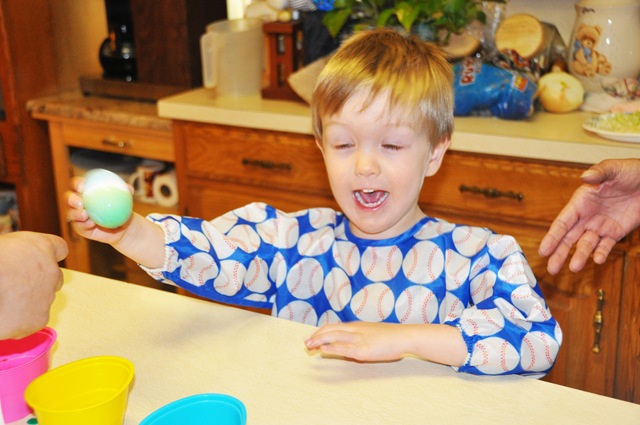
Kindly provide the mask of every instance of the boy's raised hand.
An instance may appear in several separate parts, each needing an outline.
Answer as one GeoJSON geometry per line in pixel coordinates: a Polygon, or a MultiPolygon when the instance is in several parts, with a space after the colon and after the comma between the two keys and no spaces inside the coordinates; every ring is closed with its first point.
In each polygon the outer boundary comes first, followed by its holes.
{"type": "Polygon", "coordinates": [[[68,222],[72,223],[74,228],[77,233],[85,238],[113,245],[118,243],[123,236],[125,231],[131,220],[131,219],[123,225],[117,228],[111,229],[101,227],[91,220],[87,212],[84,208],[82,194],[84,178],[80,177],[75,177],[71,179],[71,190],[65,193],[68,206],[67,214],[66,218],[68,222]]]}

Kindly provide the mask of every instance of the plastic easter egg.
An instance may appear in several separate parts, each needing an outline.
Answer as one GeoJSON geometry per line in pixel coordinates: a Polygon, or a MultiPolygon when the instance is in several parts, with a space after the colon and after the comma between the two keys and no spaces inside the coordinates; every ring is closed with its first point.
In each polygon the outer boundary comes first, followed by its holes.
{"type": "Polygon", "coordinates": [[[84,187],[82,195],[84,207],[92,221],[98,225],[107,228],[115,228],[120,226],[126,222],[132,214],[133,200],[132,195],[127,185],[123,179],[115,173],[102,169],[95,169],[85,173],[85,178],[84,187]]]}

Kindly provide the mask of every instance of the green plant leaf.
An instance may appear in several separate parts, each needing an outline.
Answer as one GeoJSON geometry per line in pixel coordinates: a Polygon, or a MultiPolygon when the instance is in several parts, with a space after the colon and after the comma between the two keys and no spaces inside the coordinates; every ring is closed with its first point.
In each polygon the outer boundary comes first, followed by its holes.
{"type": "Polygon", "coordinates": [[[337,36],[346,23],[349,18],[351,14],[351,9],[334,9],[334,10],[327,12],[323,18],[322,22],[325,26],[333,38],[337,36]]]}
{"type": "Polygon", "coordinates": [[[399,22],[406,31],[410,32],[420,12],[420,8],[406,1],[396,4],[395,10],[396,8],[395,14],[399,22]]]}

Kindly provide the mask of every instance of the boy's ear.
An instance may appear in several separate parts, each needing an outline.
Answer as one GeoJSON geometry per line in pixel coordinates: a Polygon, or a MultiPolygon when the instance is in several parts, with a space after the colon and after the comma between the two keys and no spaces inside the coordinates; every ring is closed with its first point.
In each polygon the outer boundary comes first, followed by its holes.
{"type": "Polygon", "coordinates": [[[433,176],[438,171],[440,167],[446,151],[447,151],[450,145],[450,139],[448,138],[441,142],[436,145],[432,150],[430,159],[425,172],[425,177],[433,176]]]}

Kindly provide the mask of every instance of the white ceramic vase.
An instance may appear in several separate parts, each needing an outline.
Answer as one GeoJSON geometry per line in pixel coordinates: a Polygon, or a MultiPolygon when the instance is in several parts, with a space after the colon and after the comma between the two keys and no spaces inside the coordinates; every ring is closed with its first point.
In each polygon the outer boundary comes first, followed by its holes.
{"type": "Polygon", "coordinates": [[[640,0],[581,0],[575,5],[577,16],[567,51],[567,63],[569,72],[581,81],[587,93],[606,93],[613,97],[630,97],[630,91],[637,91],[638,79],[640,75],[640,0]]]}

